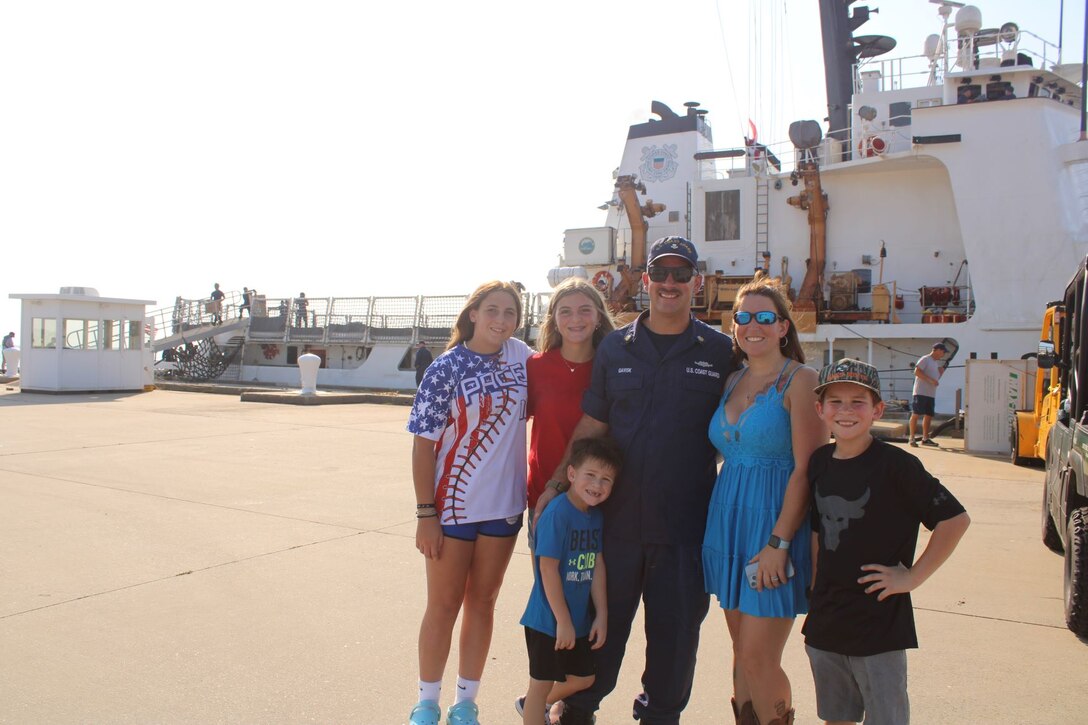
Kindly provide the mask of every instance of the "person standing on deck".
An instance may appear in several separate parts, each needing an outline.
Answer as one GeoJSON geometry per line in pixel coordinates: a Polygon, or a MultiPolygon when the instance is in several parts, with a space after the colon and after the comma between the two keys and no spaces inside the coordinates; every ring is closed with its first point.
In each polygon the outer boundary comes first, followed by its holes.
{"type": "Polygon", "coordinates": [[[217,325],[222,324],[222,306],[225,295],[220,289],[219,283],[214,283],[214,288],[210,296],[211,303],[212,324],[217,325]]]}

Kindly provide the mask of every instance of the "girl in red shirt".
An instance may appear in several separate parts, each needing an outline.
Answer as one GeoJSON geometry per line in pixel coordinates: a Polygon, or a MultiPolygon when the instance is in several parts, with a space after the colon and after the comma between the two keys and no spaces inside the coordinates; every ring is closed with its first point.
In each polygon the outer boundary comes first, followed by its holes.
{"type": "Polygon", "coordinates": [[[571,435],[582,414],[581,405],[582,395],[589,384],[596,347],[605,336],[615,328],[601,296],[593,286],[583,279],[571,278],[558,285],[552,295],[537,344],[539,351],[528,360],[528,414],[533,418],[528,461],[528,506],[532,512],[538,498],[562,460],[571,435]]]}

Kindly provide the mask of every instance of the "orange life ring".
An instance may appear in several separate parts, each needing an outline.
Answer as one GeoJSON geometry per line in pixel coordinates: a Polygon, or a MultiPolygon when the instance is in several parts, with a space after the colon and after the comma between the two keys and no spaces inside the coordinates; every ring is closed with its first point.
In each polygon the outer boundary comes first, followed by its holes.
{"type": "Polygon", "coordinates": [[[606,270],[602,270],[595,274],[592,280],[594,287],[601,289],[601,282],[606,281],[607,285],[604,289],[611,291],[614,287],[614,277],[610,271],[606,270]]]}
{"type": "Polygon", "coordinates": [[[858,149],[860,157],[870,157],[883,155],[886,150],[887,143],[878,136],[864,136],[858,145],[858,149]]]}

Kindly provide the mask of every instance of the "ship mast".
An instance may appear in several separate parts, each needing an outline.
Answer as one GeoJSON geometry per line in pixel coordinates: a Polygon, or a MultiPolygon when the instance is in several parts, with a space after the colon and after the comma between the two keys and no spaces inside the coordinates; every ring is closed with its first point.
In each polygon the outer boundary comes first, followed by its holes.
{"type": "Polygon", "coordinates": [[[854,86],[853,67],[858,58],[858,49],[854,42],[853,32],[868,20],[870,13],[879,11],[865,6],[856,7],[851,15],[849,7],[856,0],[820,0],[820,14],[824,59],[829,131],[828,135],[843,142],[843,160],[850,159],[849,129],[850,125],[849,110],[854,86]]]}

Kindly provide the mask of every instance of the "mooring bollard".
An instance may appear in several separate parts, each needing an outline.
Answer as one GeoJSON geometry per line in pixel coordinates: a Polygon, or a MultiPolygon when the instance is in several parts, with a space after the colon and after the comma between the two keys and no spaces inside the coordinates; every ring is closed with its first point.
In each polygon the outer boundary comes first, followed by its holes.
{"type": "Polygon", "coordinates": [[[311,353],[307,353],[298,357],[298,365],[300,372],[301,389],[300,393],[303,395],[314,395],[317,391],[317,376],[321,361],[319,356],[311,353]]]}
{"type": "Polygon", "coordinates": [[[20,349],[16,347],[3,349],[3,358],[7,376],[13,377],[18,375],[21,355],[20,349]]]}

